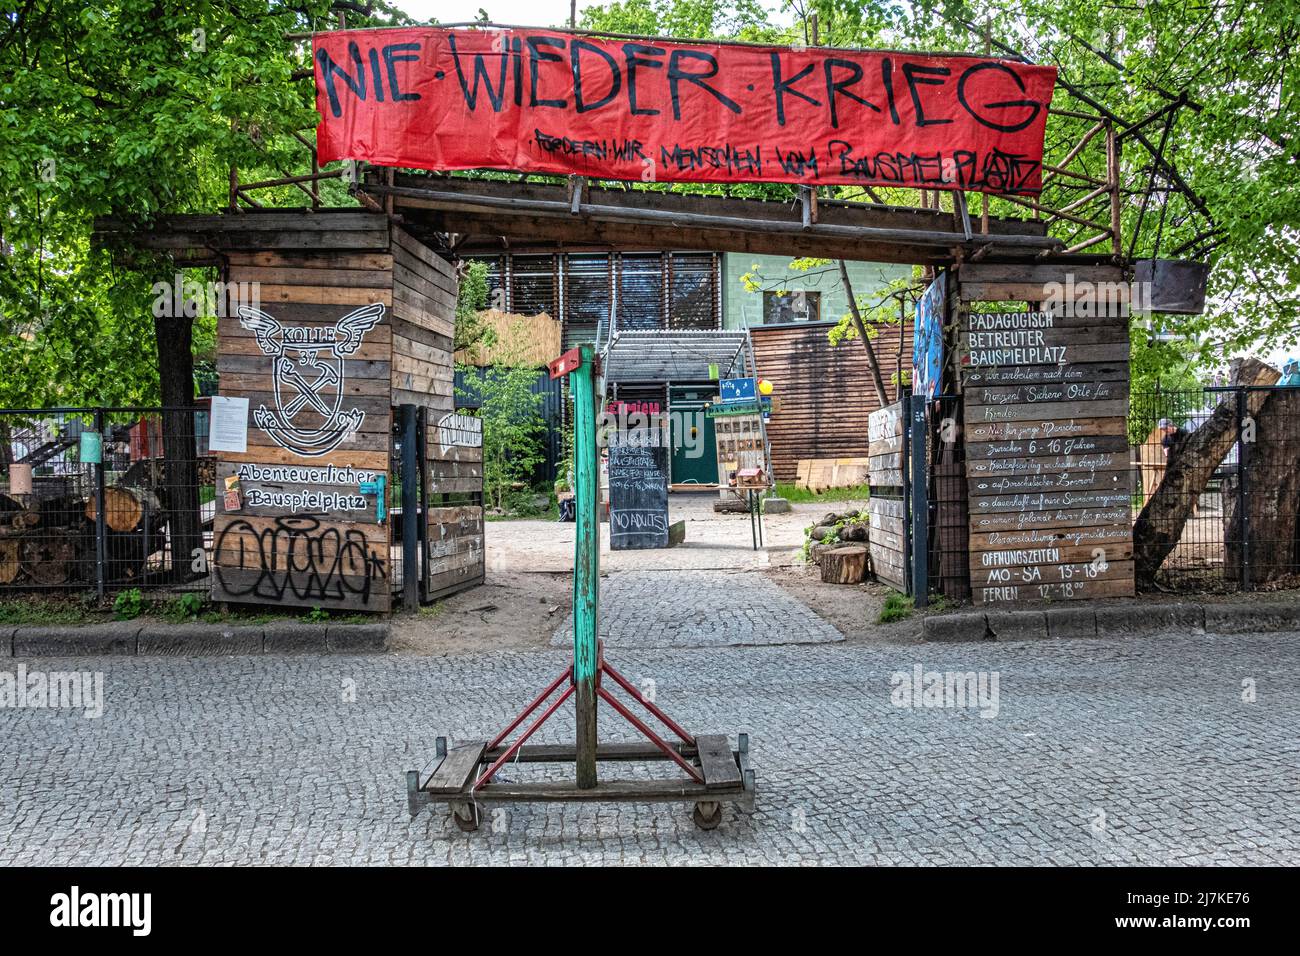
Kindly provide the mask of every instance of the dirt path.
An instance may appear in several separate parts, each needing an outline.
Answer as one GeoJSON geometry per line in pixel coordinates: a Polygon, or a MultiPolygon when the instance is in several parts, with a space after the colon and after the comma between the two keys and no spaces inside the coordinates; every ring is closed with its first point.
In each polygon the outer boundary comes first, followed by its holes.
{"type": "Polygon", "coordinates": [[[554,630],[565,618],[570,609],[572,580],[570,573],[489,571],[484,584],[443,600],[414,615],[394,615],[389,646],[392,652],[419,655],[471,654],[492,651],[522,651],[546,648],[554,630]]]}

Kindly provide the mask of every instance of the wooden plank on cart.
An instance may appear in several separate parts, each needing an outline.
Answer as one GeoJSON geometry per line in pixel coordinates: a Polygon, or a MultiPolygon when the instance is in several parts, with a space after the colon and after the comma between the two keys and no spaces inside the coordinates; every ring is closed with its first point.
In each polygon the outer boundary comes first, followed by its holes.
{"type": "Polygon", "coordinates": [[[462,791],[469,785],[483,757],[487,742],[476,742],[451,749],[426,783],[424,790],[430,793],[457,793],[462,791]]]}
{"type": "Polygon", "coordinates": [[[725,735],[703,735],[695,737],[707,789],[726,789],[739,787],[742,781],[740,771],[725,735]]]}

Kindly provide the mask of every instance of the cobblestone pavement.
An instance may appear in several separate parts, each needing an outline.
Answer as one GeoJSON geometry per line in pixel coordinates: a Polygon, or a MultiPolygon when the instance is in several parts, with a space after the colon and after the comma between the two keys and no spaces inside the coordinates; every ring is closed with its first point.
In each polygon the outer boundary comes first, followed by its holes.
{"type": "MultiPolygon", "coordinates": [[[[1300,784],[1300,633],[909,647],[830,645],[684,650],[624,649],[615,661],[632,680],[655,680],[658,702],[699,732],[750,731],[759,791],[755,812],[732,812],[713,833],[696,831],[686,808],[667,805],[525,805],[508,809],[475,835],[460,834],[442,811],[408,818],[401,772],[429,758],[439,732],[467,739],[496,730],[521,703],[565,665],[564,652],[417,657],[41,660],[41,668],[103,670],[105,710],[100,720],[55,710],[0,708],[0,860],[7,864],[232,863],[676,863],[795,864],[845,862],[897,864],[1300,863],[1300,823],[1294,811],[1300,784]],[[922,668],[997,673],[998,699],[979,709],[902,708],[891,701],[892,674],[922,668]]],[[[567,706],[542,734],[555,741],[572,723],[567,706]]],[[[4,660],[2,674],[39,662],[4,660]]],[[[605,737],[622,732],[605,713],[605,737]]],[[[515,780],[531,769],[507,768],[515,780]]]]}
{"type": "MultiPolygon", "coordinates": [[[[711,571],[612,572],[600,584],[601,637],[610,649],[635,647],[656,648],[839,642],[845,638],[831,625],[762,575],[711,571]]],[[[572,612],[552,637],[551,644],[559,648],[573,644],[572,612]]]]}

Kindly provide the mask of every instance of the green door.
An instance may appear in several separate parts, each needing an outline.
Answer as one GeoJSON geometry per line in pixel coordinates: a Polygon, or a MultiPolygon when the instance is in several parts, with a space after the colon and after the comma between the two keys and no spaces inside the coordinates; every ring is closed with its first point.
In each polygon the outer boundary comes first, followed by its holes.
{"type": "Polygon", "coordinates": [[[671,481],[674,485],[689,484],[712,485],[717,483],[718,478],[715,433],[713,420],[704,416],[704,406],[716,394],[716,387],[710,385],[671,387],[669,397],[669,406],[672,436],[671,481]]]}

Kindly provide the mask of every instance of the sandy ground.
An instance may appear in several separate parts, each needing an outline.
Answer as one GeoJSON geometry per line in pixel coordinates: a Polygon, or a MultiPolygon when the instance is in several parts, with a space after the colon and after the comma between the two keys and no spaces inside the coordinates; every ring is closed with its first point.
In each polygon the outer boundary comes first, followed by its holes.
{"type": "Polygon", "coordinates": [[[538,573],[489,570],[484,584],[459,593],[426,608],[416,615],[396,614],[393,618],[389,649],[399,653],[423,655],[466,654],[506,650],[545,649],[554,630],[564,620],[571,607],[572,573],[538,573]]]}
{"type": "Polygon", "coordinates": [[[878,616],[887,595],[894,591],[879,582],[866,582],[853,586],[822,583],[817,567],[794,565],[769,569],[766,573],[772,581],[838,629],[850,643],[918,643],[921,638],[920,616],[915,615],[905,620],[885,625],[878,623],[878,616]]]}
{"type": "MultiPolygon", "coordinates": [[[[415,615],[394,615],[390,649],[400,653],[426,655],[459,654],[544,648],[570,609],[575,525],[543,520],[487,522],[486,529],[487,569],[485,584],[445,599],[415,615]]],[[[671,494],[670,520],[686,520],[686,542],[672,549],[610,552],[607,525],[602,525],[601,572],[626,571],[736,570],[763,574],[840,630],[849,641],[909,641],[920,630],[913,621],[883,627],[875,623],[888,588],[872,583],[852,587],[821,584],[816,570],[798,563],[797,554],[804,541],[804,529],[826,513],[865,506],[865,502],[794,505],[791,513],[764,517],[764,546],[756,551],[748,514],[715,514],[712,494],[671,494]]]]}
{"type": "MultiPolygon", "coordinates": [[[[686,521],[685,543],[669,549],[610,551],[607,524],[601,526],[601,571],[709,569],[713,570],[758,569],[790,564],[803,542],[804,529],[830,510],[843,511],[866,503],[795,505],[793,512],[763,517],[763,547],[756,550],[748,514],[717,514],[711,509],[717,494],[670,494],[669,505],[670,521],[686,521]]],[[[488,571],[553,571],[571,573],[573,566],[575,524],[544,520],[487,522],[486,540],[488,571]]]]}

